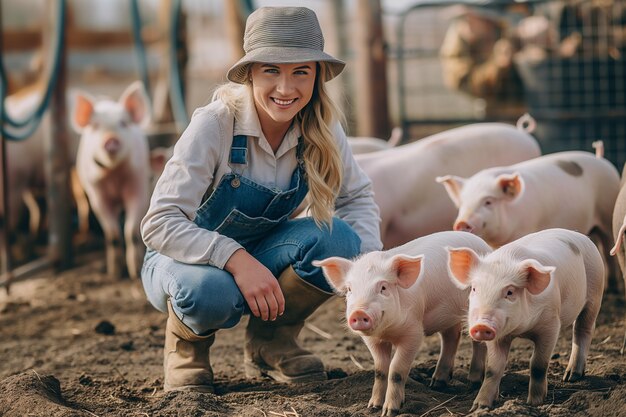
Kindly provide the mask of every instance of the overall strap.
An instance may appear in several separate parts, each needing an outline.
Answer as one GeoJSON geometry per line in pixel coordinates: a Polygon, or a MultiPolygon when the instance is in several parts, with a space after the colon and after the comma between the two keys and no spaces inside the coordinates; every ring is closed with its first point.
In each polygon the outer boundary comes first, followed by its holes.
{"type": "Polygon", "coordinates": [[[229,163],[236,165],[247,165],[247,150],[248,152],[247,135],[237,135],[233,137],[230,153],[229,163]]]}
{"type": "Polygon", "coordinates": [[[247,164],[248,144],[247,135],[234,135],[229,158],[229,166],[231,167],[234,177],[231,181],[231,186],[234,188],[238,188],[241,184],[239,178],[243,172],[247,164]]]}

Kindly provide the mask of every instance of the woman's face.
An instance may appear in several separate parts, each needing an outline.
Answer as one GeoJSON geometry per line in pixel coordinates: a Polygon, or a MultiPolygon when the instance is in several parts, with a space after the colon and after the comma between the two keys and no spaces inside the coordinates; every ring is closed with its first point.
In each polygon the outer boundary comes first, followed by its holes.
{"type": "Polygon", "coordinates": [[[289,124],[299,111],[303,109],[309,102],[313,94],[316,76],[316,62],[305,62],[293,64],[275,64],[253,63],[251,70],[251,75],[254,100],[261,124],[266,127],[270,124],[289,124]]]}

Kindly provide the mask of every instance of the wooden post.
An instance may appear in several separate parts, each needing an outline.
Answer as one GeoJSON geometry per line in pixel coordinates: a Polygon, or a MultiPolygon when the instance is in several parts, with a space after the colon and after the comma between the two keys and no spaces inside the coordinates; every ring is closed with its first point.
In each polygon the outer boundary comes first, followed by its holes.
{"type": "MultiPolygon", "coordinates": [[[[49,222],[49,232],[48,251],[50,259],[59,270],[67,269],[72,266],[73,254],[72,248],[70,175],[69,150],[69,135],[67,126],[66,105],[66,49],[64,43],[61,48],[61,52],[57,78],[47,113],[44,120],[46,127],[44,131],[44,165],[47,182],[47,207],[49,222]]],[[[50,43],[50,31],[66,31],[67,24],[60,28],[56,25],[56,11],[61,0],[48,2],[48,15],[49,19],[42,34],[45,46],[44,50],[49,51],[53,47],[50,43]]]]}
{"type": "MultiPolygon", "coordinates": [[[[172,45],[170,41],[171,26],[172,0],[161,0],[158,15],[158,27],[162,29],[161,36],[161,41],[159,47],[162,52],[163,61],[159,72],[153,97],[153,106],[154,124],[166,124],[171,123],[174,119],[170,93],[171,75],[170,48],[174,48],[178,45],[172,45]]],[[[183,10],[180,15],[178,27],[179,31],[176,35],[176,42],[179,46],[177,57],[178,69],[183,78],[183,98],[185,95],[186,68],[188,59],[187,42],[186,15],[183,10]]]]}
{"type": "Polygon", "coordinates": [[[232,64],[234,63],[243,56],[243,39],[245,28],[246,17],[242,9],[240,0],[224,0],[225,20],[227,31],[227,37],[230,44],[232,64]]]}
{"type": "MultiPolygon", "coordinates": [[[[327,10],[330,24],[323,28],[325,41],[325,50],[332,55],[340,59],[345,60],[348,55],[348,42],[346,25],[345,0],[334,0],[327,3],[327,10]]],[[[348,128],[350,132],[354,115],[348,112],[351,108],[347,99],[348,95],[346,90],[346,86],[350,85],[350,70],[351,66],[348,66],[348,70],[343,72],[340,77],[341,81],[334,81],[328,84],[328,90],[330,95],[344,113],[348,122],[348,128]]]]}
{"type": "Polygon", "coordinates": [[[355,99],[357,136],[371,136],[385,138],[390,137],[390,128],[388,111],[386,65],[386,59],[382,27],[382,12],[380,0],[357,0],[357,26],[355,39],[356,61],[354,66],[356,86],[354,90],[355,99]]]}
{"type": "MultiPolygon", "coordinates": [[[[8,183],[6,173],[6,144],[4,136],[0,130],[0,201],[3,217],[0,217],[0,276],[5,277],[0,282],[10,280],[11,263],[9,243],[9,210],[8,197],[6,193],[8,183]]],[[[2,29],[2,5],[0,1],[0,29],[2,29]]],[[[4,53],[4,46],[2,40],[0,40],[0,54],[4,53]]],[[[0,113],[0,127],[1,129],[5,121],[0,113]]],[[[3,91],[0,100],[3,100],[8,91],[3,91]]],[[[3,101],[0,105],[4,106],[3,101]]]]}

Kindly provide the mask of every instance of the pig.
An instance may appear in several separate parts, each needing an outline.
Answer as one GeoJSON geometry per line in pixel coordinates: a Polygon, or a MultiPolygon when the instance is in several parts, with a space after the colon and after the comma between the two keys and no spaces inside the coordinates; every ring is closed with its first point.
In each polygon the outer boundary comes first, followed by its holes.
{"type": "MultiPolygon", "coordinates": [[[[6,162],[8,201],[9,216],[5,221],[9,231],[14,232],[19,222],[25,203],[30,214],[31,225],[30,223],[31,234],[39,226],[37,220],[40,216],[40,210],[35,202],[34,194],[38,194],[45,187],[44,166],[43,137],[42,127],[39,127],[32,136],[20,141],[6,141],[6,162]]],[[[5,105],[8,115],[15,119],[23,119],[35,109],[42,97],[38,84],[21,90],[5,98],[5,105]]],[[[1,213],[3,218],[5,213],[1,213]]]]}
{"type": "Polygon", "coordinates": [[[547,369],[561,329],[574,323],[571,355],[563,378],[564,382],[576,382],[584,376],[587,357],[603,295],[605,266],[601,255],[594,243],[585,234],[565,229],[553,228],[526,235],[485,255],[466,247],[448,247],[448,269],[451,280],[462,290],[470,289],[468,319],[469,335],[476,341],[487,343],[487,361],[484,381],[473,403],[472,410],[492,407],[498,395],[500,381],[504,372],[511,343],[517,336],[534,341],[534,350],[530,363],[530,378],[527,402],[534,406],[544,402],[547,391],[547,369]]]}
{"type": "Polygon", "coordinates": [[[456,209],[444,190],[435,183],[435,177],[450,173],[461,175],[471,175],[485,168],[519,162],[539,156],[541,152],[536,140],[526,131],[504,123],[477,123],[452,129],[397,147],[377,152],[355,155],[356,162],[372,180],[375,200],[381,211],[381,236],[385,249],[401,245],[421,236],[450,229],[456,215],[456,209]]]}
{"type": "Polygon", "coordinates": [[[96,100],[88,94],[78,90],[74,92],[71,120],[72,126],[81,135],[76,160],[77,175],[85,191],[92,209],[102,228],[105,239],[107,274],[112,277],[122,277],[122,245],[126,245],[126,269],[131,278],[138,278],[145,251],[145,247],[140,236],[140,222],[149,206],[151,173],[148,140],[144,131],[150,121],[150,104],[141,82],[134,82],[126,88],[117,102],[106,98],[96,100]],[[120,218],[124,211],[123,243],[121,239],[120,218]]]}
{"type": "Polygon", "coordinates": [[[438,177],[436,181],[443,184],[451,199],[459,210],[453,225],[454,230],[468,231],[480,236],[493,247],[498,247],[527,234],[548,228],[556,227],[579,231],[593,237],[602,248],[609,278],[614,278],[617,267],[609,255],[611,244],[611,222],[613,209],[619,189],[620,180],[618,170],[607,160],[585,151],[567,151],[550,154],[509,166],[496,167],[483,170],[468,178],[463,178],[453,175],[438,177]]]}
{"type": "MultiPolygon", "coordinates": [[[[626,231],[626,165],[625,165],[622,172],[622,181],[621,188],[616,199],[613,214],[613,235],[615,243],[610,252],[611,256],[616,256],[622,273],[622,277],[626,280],[626,248],[624,244],[624,235],[626,231]]],[[[625,331],[624,340],[620,351],[622,355],[626,349],[626,333],[625,331]]],[[[626,281],[624,283],[625,296],[626,294],[626,281]]]]}
{"type": "MultiPolygon", "coordinates": [[[[352,260],[336,257],[313,261],[313,265],[321,267],[326,278],[335,291],[346,298],[346,319],[350,330],[360,335],[373,356],[375,369],[375,379],[368,407],[382,408],[382,416],[395,415],[399,410],[404,400],[404,389],[410,368],[425,336],[439,332],[441,341],[441,353],[430,385],[435,388],[444,388],[452,376],[455,356],[467,310],[468,290],[458,290],[447,276],[447,255],[444,247],[451,245],[470,247],[478,253],[487,254],[492,250],[483,240],[476,236],[465,232],[443,231],[415,239],[401,246],[384,251],[371,252],[352,260]],[[392,347],[396,351],[392,359],[392,347]]],[[[483,375],[486,350],[482,344],[474,343],[468,379],[472,385],[479,385],[483,375]]]]}
{"type": "Polygon", "coordinates": [[[353,154],[359,154],[373,152],[383,150],[397,146],[402,141],[402,129],[397,127],[392,130],[392,134],[388,140],[372,137],[357,137],[351,136],[347,138],[350,147],[353,154]]]}

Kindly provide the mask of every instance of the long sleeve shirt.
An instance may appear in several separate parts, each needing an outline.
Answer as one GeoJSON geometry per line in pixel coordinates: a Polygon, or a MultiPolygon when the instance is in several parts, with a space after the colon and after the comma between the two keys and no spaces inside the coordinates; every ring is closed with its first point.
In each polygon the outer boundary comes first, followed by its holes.
{"type": "MultiPolygon", "coordinates": [[[[223,175],[232,172],[228,164],[230,149],[234,135],[248,135],[248,164],[242,175],[266,187],[287,190],[293,172],[297,165],[296,150],[301,129],[293,123],[275,154],[263,133],[252,99],[246,101],[236,119],[224,103],[218,100],[196,110],[188,126],[175,145],[173,154],[156,184],[147,213],[141,223],[142,238],[147,247],[181,262],[193,264],[209,264],[222,269],[232,254],[242,246],[234,240],[217,232],[204,229],[194,223],[195,213],[203,201],[219,183],[223,175]]],[[[362,253],[381,249],[379,208],[374,201],[371,181],[356,163],[347,142],[346,136],[340,124],[336,123],[332,129],[340,150],[343,167],[343,180],[335,207],[335,215],[348,223],[360,237],[362,253]]]]}

